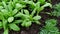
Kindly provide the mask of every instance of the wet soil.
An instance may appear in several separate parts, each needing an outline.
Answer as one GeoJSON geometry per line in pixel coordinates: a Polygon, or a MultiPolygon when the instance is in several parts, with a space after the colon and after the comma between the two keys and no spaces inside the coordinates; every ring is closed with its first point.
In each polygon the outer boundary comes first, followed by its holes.
{"type": "MultiPolygon", "coordinates": [[[[60,17],[56,18],[58,17],[51,16],[43,13],[42,12],[48,12],[52,11],[52,9],[48,7],[46,7],[39,15],[43,17],[42,18],[41,20],[38,20],[42,23],[39,25],[33,23],[33,24],[29,27],[28,28],[22,27],[20,31],[16,32],[17,31],[9,31],[9,34],[39,34],[37,33],[41,30],[40,29],[46,24],[44,23],[46,19],[52,18],[53,20],[53,18],[58,20],[58,22],[57,26],[59,29],[60,31],[60,17]]],[[[60,2],[60,0],[52,0],[51,4],[52,2],[52,5],[56,4],[60,2]]],[[[3,29],[0,29],[0,34],[4,33],[3,32],[3,29]]]]}

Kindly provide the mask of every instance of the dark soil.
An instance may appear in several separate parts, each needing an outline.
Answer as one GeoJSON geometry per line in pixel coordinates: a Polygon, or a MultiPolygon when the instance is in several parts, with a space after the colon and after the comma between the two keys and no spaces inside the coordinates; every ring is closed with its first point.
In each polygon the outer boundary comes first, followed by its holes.
{"type": "MultiPolygon", "coordinates": [[[[38,34],[38,32],[40,31],[40,27],[41,28],[46,24],[44,23],[46,19],[53,18],[58,20],[58,22],[57,26],[59,29],[60,31],[60,17],[56,18],[58,17],[51,16],[43,13],[42,12],[47,12],[45,11],[50,12],[52,9],[48,7],[46,8],[38,15],[42,16],[42,19],[38,21],[42,22],[41,23],[40,25],[33,24],[28,28],[22,27],[20,31],[17,32],[13,31],[9,31],[9,34],[38,34]]],[[[59,3],[60,1],[60,0],[52,0],[52,3],[53,5],[59,3]]],[[[1,29],[0,32],[0,34],[4,33],[3,32],[3,29],[1,29]]]]}

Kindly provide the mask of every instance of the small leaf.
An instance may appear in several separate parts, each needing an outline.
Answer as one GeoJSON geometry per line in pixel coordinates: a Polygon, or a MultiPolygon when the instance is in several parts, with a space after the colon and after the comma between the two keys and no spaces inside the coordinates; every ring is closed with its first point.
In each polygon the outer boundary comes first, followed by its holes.
{"type": "Polygon", "coordinates": [[[14,15],[18,12],[17,8],[16,10],[15,8],[12,13],[14,15]]]}
{"type": "Polygon", "coordinates": [[[34,20],[38,20],[41,19],[41,16],[37,16],[39,15],[33,17],[34,20]]]}
{"type": "Polygon", "coordinates": [[[39,10],[40,6],[40,2],[37,2],[35,7],[37,11],[40,11],[40,8],[39,10]]]}
{"type": "Polygon", "coordinates": [[[19,17],[25,15],[23,14],[19,12],[19,13],[16,14],[15,17],[19,17]]]}
{"type": "Polygon", "coordinates": [[[42,7],[45,8],[43,7],[48,7],[48,6],[52,8],[52,5],[49,3],[44,4],[42,7]]]}
{"type": "Polygon", "coordinates": [[[36,9],[34,9],[31,14],[33,17],[36,12],[36,9]]]}
{"type": "Polygon", "coordinates": [[[13,29],[15,31],[19,31],[20,29],[16,24],[12,23],[13,24],[9,24],[10,29],[13,29]]]}
{"type": "Polygon", "coordinates": [[[3,15],[7,17],[8,13],[9,12],[5,9],[2,9],[1,11],[3,15]]]}
{"type": "Polygon", "coordinates": [[[31,26],[32,22],[31,24],[31,21],[25,23],[25,27],[27,27],[31,26]]]}
{"type": "Polygon", "coordinates": [[[38,21],[34,21],[37,23],[35,24],[40,24],[40,22],[38,21]]]}
{"type": "Polygon", "coordinates": [[[32,9],[36,8],[35,7],[35,3],[33,1],[29,1],[26,3],[30,5],[28,6],[32,9]]]}
{"type": "Polygon", "coordinates": [[[8,20],[8,22],[12,22],[14,19],[14,17],[9,17],[8,20]]]}
{"type": "Polygon", "coordinates": [[[3,20],[4,18],[3,13],[0,12],[0,20],[3,20]]]}
{"type": "Polygon", "coordinates": [[[29,11],[28,10],[24,10],[25,14],[28,15],[29,15],[29,11]]]}
{"type": "Polygon", "coordinates": [[[18,3],[16,5],[16,9],[20,9],[25,7],[26,6],[18,3]]]}
{"type": "Polygon", "coordinates": [[[10,1],[7,6],[8,7],[7,11],[8,10],[11,12],[13,8],[12,3],[12,1],[10,1]]]}
{"type": "Polygon", "coordinates": [[[3,25],[4,31],[7,27],[7,22],[8,24],[7,20],[3,19],[2,22],[3,20],[3,25]]]}
{"type": "Polygon", "coordinates": [[[12,23],[14,23],[18,24],[22,22],[22,20],[16,20],[12,23]]]}
{"type": "Polygon", "coordinates": [[[5,2],[3,1],[2,3],[5,9],[8,10],[8,8],[5,2]]]}
{"type": "Polygon", "coordinates": [[[32,22],[31,24],[31,21],[26,22],[25,20],[21,25],[27,27],[31,26],[32,22]]]}
{"type": "Polygon", "coordinates": [[[45,0],[40,0],[38,1],[42,4],[45,4],[45,0]]]}

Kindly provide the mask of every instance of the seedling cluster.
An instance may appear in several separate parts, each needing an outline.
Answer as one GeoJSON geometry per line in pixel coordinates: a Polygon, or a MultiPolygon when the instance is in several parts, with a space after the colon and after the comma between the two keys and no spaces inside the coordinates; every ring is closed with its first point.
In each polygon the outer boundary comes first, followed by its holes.
{"type": "Polygon", "coordinates": [[[9,30],[20,31],[21,28],[18,26],[21,25],[23,27],[28,27],[32,25],[32,23],[40,24],[40,22],[38,20],[42,19],[40,18],[42,17],[38,15],[44,8],[48,6],[51,7],[53,6],[49,3],[47,2],[44,1],[46,0],[37,0],[37,2],[32,0],[0,0],[0,29],[3,28],[4,29],[4,33],[2,34],[8,34],[9,30]]]}

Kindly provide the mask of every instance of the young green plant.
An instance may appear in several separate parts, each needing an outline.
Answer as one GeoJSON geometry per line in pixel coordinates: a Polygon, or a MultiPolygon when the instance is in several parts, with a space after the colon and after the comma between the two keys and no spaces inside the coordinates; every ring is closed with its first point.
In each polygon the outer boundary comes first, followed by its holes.
{"type": "Polygon", "coordinates": [[[57,22],[58,21],[54,19],[50,19],[45,22],[46,23],[46,27],[45,25],[43,29],[42,27],[42,30],[38,33],[41,34],[60,34],[60,33],[57,27],[56,28],[57,22]]]}

